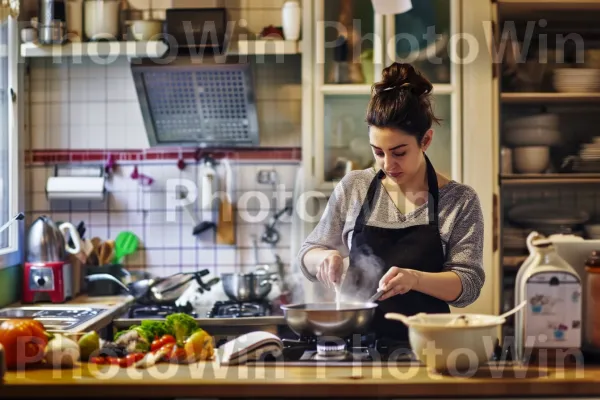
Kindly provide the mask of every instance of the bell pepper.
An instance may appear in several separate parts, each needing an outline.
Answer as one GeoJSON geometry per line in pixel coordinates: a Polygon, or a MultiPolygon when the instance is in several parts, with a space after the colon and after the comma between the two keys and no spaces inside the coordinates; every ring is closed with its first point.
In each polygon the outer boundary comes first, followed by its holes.
{"type": "Polygon", "coordinates": [[[4,321],[0,326],[0,342],[3,346],[5,350],[6,365],[8,369],[22,368],[29,363],[36,363],[40,361],[44,358],[44,351],[52,335],[47,332],[44,327],[39,321],[28,319],[15,319],[4,321]]]}

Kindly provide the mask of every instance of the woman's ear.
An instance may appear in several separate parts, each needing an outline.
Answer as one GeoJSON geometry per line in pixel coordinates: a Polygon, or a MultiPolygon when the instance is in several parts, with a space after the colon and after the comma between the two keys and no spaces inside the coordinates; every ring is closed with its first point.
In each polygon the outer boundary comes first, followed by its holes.
{"type": "Polygon", "coordinates": [[[432,143],[433,135],[434,134],[432,129],[429,129],[424,135],[422,141],[422,147],[423,151],[426,151],[431,144],[432,143]]]}

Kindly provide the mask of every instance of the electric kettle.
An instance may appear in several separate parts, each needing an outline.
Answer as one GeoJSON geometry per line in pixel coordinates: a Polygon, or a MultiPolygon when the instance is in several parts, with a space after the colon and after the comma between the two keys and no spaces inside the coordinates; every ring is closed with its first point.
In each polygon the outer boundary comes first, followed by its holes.
{"type": "Polygon", "coordinates": [[[66,261],[67,253],[76,254],[80,252],[81,246],[79,235],[75,227],[70,223],[66,222],[57,226],[53,220],[47,216],[41,216],[33,222],[28,231],[27,248],[27,255],[26,257],[28,262],[43,262],[66,261]],[[71,237],[74,247],[69,247],[67,243],[67,233],[71,237]]]}

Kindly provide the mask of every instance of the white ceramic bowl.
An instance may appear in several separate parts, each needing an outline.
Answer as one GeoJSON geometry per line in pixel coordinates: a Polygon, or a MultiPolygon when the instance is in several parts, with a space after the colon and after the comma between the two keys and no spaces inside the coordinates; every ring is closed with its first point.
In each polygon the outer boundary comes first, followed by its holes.
{"type": "Polygon", "coordinates": [[[408,318],[409,339],[411,348],[420,362],[424,364],[429,370],[451,374],[463,374],[467,371],[473,371],[491,360],[498,338],[499,328],[506,320],[497,316],[465,313],[466,314],[419,314],[408,318]],[[459,316],[465,316],[472,324],[465,326],[447,326],[450,322],[455,320],[459,316]]]}
{"type": "Polygon", "coordinates": [[[600,237],[600,224],[585,224],[584,227],[585,233],[591,238],[595,238],[600,237]]]}
{"type": "Polygon", "coordinates": [[[551,146],[558,145],[561,139],[561,135],[559,131],[542,127],[532,128],[520,129],[513,128],[509,129],[504,132],[504,138],[507,145],[516,147],[533,146],[551,146]]]}
{"type": "Polygon", "coordinates": [[[559,122],[559,118],[557,114],[548,114],[540,114],[532,115],[521,117],[512,118],[505,121],[504,125],[506,129],[519,129],[540,128],[544,128],[552,130],[558,130],[559,122]]]}
{"type": "Polygon", "coordinates": [[[521,173],[543,173],[549,166],[550,155],[549,146],[526,146],[524,147],[517,147],[513,149],[514,164],[516,170],[521,173]]]}

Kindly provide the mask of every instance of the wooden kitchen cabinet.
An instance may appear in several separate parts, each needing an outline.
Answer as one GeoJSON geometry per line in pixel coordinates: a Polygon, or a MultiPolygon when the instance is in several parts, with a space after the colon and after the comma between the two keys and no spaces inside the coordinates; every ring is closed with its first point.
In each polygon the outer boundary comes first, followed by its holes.
{"type": "Polygon", "coordinates": [[[370,0],[312,0],[313,25],[305,23],[304,28],[311,31],[313,39],[310,68],[302,73],[312,75],[311,127],[305,130],[303,156],[305,160],[307,180],[312,188],[329,193],[348,170],[368,168],[374,161],[368,141],[368,133],[365,117],[373,83],[380,79],[383,68],[395,61],[411,62],[434,83],[434,104],[436,113],[443,119],[441,126],[436,126],[436,137],[428,153],[437,169],[455,179],[462,180],[462,136],[460,109],[461,86],[459,65],[450,61],[453,53],[457,51],[457,42],[450,40],[450,36],[460,30],[460,1],[432,0],[413,2],[413,9],[404,15],[380,15],[375,13],[370,0]],[[339,63],[341,37],[347,36],[348,55],[349,63],[339,63]]]}

